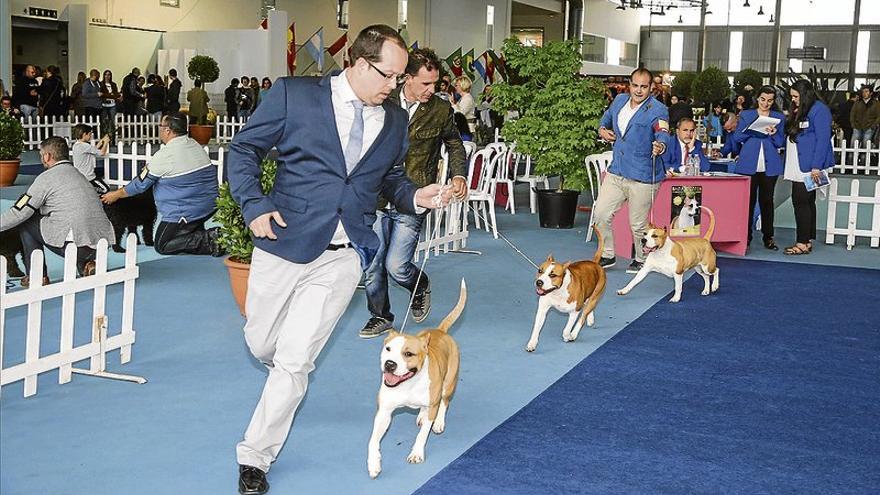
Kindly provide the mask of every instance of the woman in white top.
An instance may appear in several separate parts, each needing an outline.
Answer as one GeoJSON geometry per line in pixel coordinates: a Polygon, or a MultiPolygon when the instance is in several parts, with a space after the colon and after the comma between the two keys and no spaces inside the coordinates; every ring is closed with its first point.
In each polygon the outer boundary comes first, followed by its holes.
{"type": "Polygon", "coordinates": [[[452,104],[455,111],[464,115],[472,134],[475,130],[476,125],[475,110],[475,104],[473,96],[469,93],[472,87],[472,81],[466,76],[463,75],[458,77],[454,81],[455,92],[461,96],[458,102],[452,104]]]}
{"type": "Polygon", "coordinates": [[[72,148],[72,162],[75,168],[84,175],[87,180],[95,187],[99,194],[103,194],[109,191],[109,187],[100,179],[95,175],[96,162],[97,156],[103,156],[107,154],[109,146],[109,136],[104,136],[96,145],[90,144],[93,137],[93,131],[91,127],[85,124],[77,124],[72,129],[72,137],[74,141],[72,148]]]}

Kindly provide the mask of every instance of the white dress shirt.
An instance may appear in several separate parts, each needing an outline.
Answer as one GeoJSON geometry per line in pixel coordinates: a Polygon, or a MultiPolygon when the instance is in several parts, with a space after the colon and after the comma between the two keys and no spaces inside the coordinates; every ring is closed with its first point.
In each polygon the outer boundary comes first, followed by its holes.
{"type": "Polygon", "coordinates": [[[621,109],[618,114],[618,127],[620,131],[621,135],[625,134],[627,128],[630,121],[633,116],[640,108],[644,103],[644,101],[636,106],[635,108],[631,108],[631,98],[621,109]]]}

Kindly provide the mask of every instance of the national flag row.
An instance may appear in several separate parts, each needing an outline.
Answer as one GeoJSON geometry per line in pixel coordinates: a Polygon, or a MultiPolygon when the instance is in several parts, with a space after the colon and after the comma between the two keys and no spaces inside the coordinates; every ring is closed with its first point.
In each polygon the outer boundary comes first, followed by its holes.
{"type": "MultiPolygon", "coordinates": [[[[443,60],[447,68],[455,77],[466,75],[473,79],[478,75],[485,83],[490,84],[499,79],[507,80],[507,73],[504,58],[496,53],[491,49],[484,51],[480,56],[475,58],[475,50],[471,49],[463,55],[461,46],[443,60]]],[[[288,74],[293,75],[296,69],[296,56],[300,50],[305,49],[314,62],[301,72],[308,72],[312,66],[316,66],[316,71],[323,73],[325,66],[324,54],[325,50],[322,26],[297,49],[296,44],[295,21],[290,24],[287,34],[287,58],[288,74]]],[[[335,62],[338,67],[344,68],[351,64],[348,33],[344,32],[339,38],[326,48],[326,52],[335,62]]],[[[410,46],[410,50],[419,49],[418,41],[414,41],[410,46]]],[[[267,29],[267,21],[265,18],[260,25],[260,29],[267,29]]]]}

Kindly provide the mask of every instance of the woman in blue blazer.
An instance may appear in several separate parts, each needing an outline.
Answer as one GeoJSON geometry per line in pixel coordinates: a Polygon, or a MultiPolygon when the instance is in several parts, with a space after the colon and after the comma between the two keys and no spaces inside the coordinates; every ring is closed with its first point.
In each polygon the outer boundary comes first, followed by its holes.
{"type": "Polygon", "coordinates": [[[775,89],[771,86],[763,86],[758,93],[756,108],[744,110],[740,113],[737,127],[732,137],[733,141],[741,148],[735,171],[738,173],[751,176],[751,187],[748,222],[749,226],[748,242],[752,240],[753,221],[756,202],[760,205],[761,219],[761,228],[763,235],[763,243],[766,248],[775,251],[779,249],[774,240],[774,193],[778,176],[783,174],[783,160],[779,153],[785,143],[784,131],[785,117],[775,106],[775,89]],[[778,124],[759,130],[748,130],[759,116],[778,119],[778,124]]]}
{"type": "Polygon", "coordinates": [[[792,183],[792,202],[794,209],[797,233],[796,243],[785,249],[785,254],[794,255],[810,254],[812,247],[812,240],[816,238],[816,190],[808,192],[804,183],[804,176],[810,174],[814,181],[818,180],[821,171],[834,166],[834,159],[831,142],[832,118],[829,108],[818,99],[812,84],[806,80],[797,80],[790,88],[791,108],[785,128],[787,139],[786,155],[784,167],[784,178],[792,183]]]}

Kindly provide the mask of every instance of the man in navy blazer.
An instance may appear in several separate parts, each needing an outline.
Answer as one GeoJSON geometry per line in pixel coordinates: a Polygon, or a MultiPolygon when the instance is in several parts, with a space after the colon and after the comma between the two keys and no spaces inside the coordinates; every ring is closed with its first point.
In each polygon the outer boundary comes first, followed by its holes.
{"type": "MultiPolygon", "coordinates": [[[[653,197],[665,176],[665,169],[661,159],[656,164],[652,158],[660,156],[673,141],[669,131],[667,107],[650,95],[653,74],[648,69],[640,68],[631,73],[630,94],[618,95],[604,114],[600,122],[599,137],[613,143],[613,157],[601,186],[594,210],[594,219],[605,241],[605,248],[599,264],[607,269],[615,264],[614,244],[611,223],[614,215],[622,207],[624,202],[628,203],[630,224],[634,240],[640,239],[644,234],[653,197]]],[[[634,257],[626,272],[637,273],[643,263],[644,255],[641,249],[636,249],[634,257]]]]}
{"type": "Polygon", "coordinates": [[[296,410],[305,393],[314,362],[349,303],[365,267],[369,265],[379,244],[373,229],[379,193],[393,202],[398,211],[416,213],[446,204],[453,193],[435,183],[419,189],[407,178],[402,164],[407,151],[407,113],[400,107],[385,100],[402,80],[407,60],[406,43],[390,26],[376,25],[363,29],[350,49],[353,65],[342,72],[321,78],[280,78],[231,144],[228,159],[230,188],[255,239],[250,271],[246,307],[245,339],[252,354],[268,366],[269,373],[262,395],[243,438],[236,449],[239,466],[239,491],[243,494],[261,494],[269,490],[265,475],[286,440],[296,410]],[[260,164],[273,146],[278,152],[276,182],[271,192],[264,194],[260,185],[260,164]]]}
{"type": "Polygon", "coordinates": [[[695,123],[693,119],[685,117],[679,120],[678,127],[676,130],[676,137],[663,155],[664,166],[668,175],[686,173],[686,167],[692,159],[699,163],[699,172],[707,172],[710,168],[710,164],[702,149],[702,141],[695,139],[696,131],[695,123]]]}

